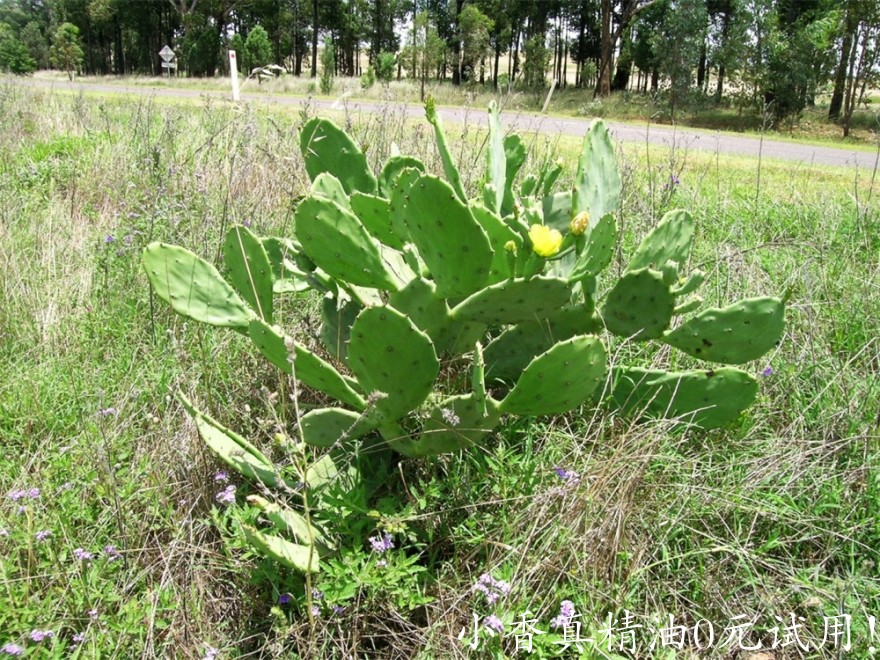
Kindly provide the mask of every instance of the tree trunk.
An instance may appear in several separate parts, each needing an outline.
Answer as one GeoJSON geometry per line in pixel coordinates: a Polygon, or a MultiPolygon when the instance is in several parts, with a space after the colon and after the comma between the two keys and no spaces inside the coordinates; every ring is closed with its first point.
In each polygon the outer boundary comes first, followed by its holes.
{"type": "Polygon", "coordinates": [[[317,63],[318,35],[319,31],[318,20],[318,12],[319,0],[313,0],[313,27],[312,50],[311,75],[312,79],[317,77],[317,63]]]}
{"type": "Polygon", "coordinates": [[[496,41],[495,52],[494,64],[493,77],[493,85],[494,89],[498,90],[498,85],[499,65],[501,48],[500,41],[496,41]]]}
{"type": "Polygon", "coordinates": [[[601,0],[601,35],[600,56],[599,65],[597,73],[597,85],[594,96],[604,97],[610,95],[611,89],[611,70],[613,54],[612,23],[612,0],[601,0]]]}
{"type": "Polygon", "coordinates": [[[461,44],[459,36],[459,17],[464,4],[464,0],[455,0],[455,12],[453,24],[454,34],[452,51],[454,66],[452,76],[452,85],[461,85],[461,69],[462,63],[461,44]]]}
{"type": "Polygon", "coordinates": [[[697,72],[697,88],[702,91],[706,82],[707,75],[707,47],[705,39],[704,39],[701,46],[699,62],[697,72]]]}
{"type": "Polygon", "coordinates": [[[723,87],[726,70],[724,65],[725,64],[721,63],[718,68],[718,73],[716,89],[715,94],[715,103],[720,104],[722,99],[723,93],[723,87]]]}
{"type": "Polygon", "coordinates": [[[835,74],[833,90],[830,103],[828,117],[833,120],[839,118],[843,101],[847,76],[847,66],[850,58],[850,54],[854,47],[853,40],[853,33],[855,30],[850,12],[848,9],[840,59],[835,74]]]}

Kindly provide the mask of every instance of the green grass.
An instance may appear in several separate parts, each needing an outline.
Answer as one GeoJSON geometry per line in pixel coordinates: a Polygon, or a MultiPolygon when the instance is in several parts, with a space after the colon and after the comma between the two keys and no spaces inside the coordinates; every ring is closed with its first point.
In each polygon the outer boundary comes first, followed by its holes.
{"type": "MultiPolygon", "coordinates": [[[[804,616],[804,640],[814,648],[822,638],[824,615],[852,614],[854,657],[867,656],[867,615],[880,611],[878,425],[880,386],[879,183],[851,170],[762,162],[753,160],[631,144],[620,150],[624,179],[623,252],[613,271],[665,210],[690,208],[699,223],[693,264],[708,272],[707,304],[722,304],[745,296],[791,291],[785,339],[776,352],[747,368],[774,371],[762,380],[759,402],[734,426],[714,433],[682,433],[661,422],[636,424],[601,408],[535,422],[507,420],[481,450],[427,460],[402,460],[370,506],[376,515],[349,515],[337,521],[341,554],[317,579],[319,617],[308,619],[305,584],[252,554],[233,530],[253,512],[216,503],[218,466],[173,395],[177,389],[276,456],[273,392],[285,392],[276,375],[238,334],[188,324],[151,297],[138,254],[150,239],[179,243],[215,262],[225,226],[247,220],[258,234],[290,235],[294,203],[308,187],[295,133],[309,109],[236,108],[209,98],[191,102],[53,93],[0,87],[0,437],[0,530],[0,642],[26,645],[31,657],[202,657],[208,645],[222,649],[223,657],[514,657],[513,625],[528,610],[544,631],[567,598],[582,616],[584,636],[629,611],[642,626],[712,620],[717,636],[736,615],[758,616],[757,633],[769,645],[777,617],[804,616]],[[498,613],[508,632],[503,643],[482,633],[479,652],[455,638],[473,625],[472,614],[498,613]],[[484,571],[511,583],[511,594],[492,607],[472,588],[484,571]],[[398,533],[383,569],[366,541],[375,531],[376,517],[398,533]],[[31,630],[53,630],[55,637],[40,644],[26,639],[31,630]],[[7,493],[39,487],[39,497],[13,501],[7,493]],[[555,466],[578,473],[577,480],[560,481],[555,466]],[[75,558],[79,548],[95,554],[91,562],[75,558]],[[278,596],[290,592],[294,602],[280,606],[278,596]]],[[[430,132],[390,103],[384,116],[349,116],[352,130],[377,166],[395,145],[440,170],[430,132]]],[[[447,127],[469,191],[474,190],[484,164],[482,127],[447,127]]],[[[317,301],[308,296],[279,298],[279,320],[306,341],[318,331],[317,301]]],[[[564,158],[569,185],[580,145],[563,137],[525,136],[532,154],[564,158]]],[[[672,356],[622,348],[628,359],[669,365],[672,356]]],[[[555,647],[549,634],[534,641],[546,658],[555,647]]],[[[837,657],[830,645],[809,657],[837,657]]],[[[239,502],[251,487],[237,480],[239,502]]],[[[650,635],[638,636],[644,658],[650,635]]],[[[690,643],[677,657],[697,656],[690,643]]]]}

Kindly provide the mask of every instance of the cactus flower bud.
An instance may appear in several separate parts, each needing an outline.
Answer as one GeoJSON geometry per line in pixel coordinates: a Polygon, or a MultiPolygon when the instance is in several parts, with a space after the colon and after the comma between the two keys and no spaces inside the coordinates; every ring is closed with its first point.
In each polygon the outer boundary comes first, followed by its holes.
{"type": "Polygon", "coordinates": [[[588,212],[582,211],[573,218],[570,224],[570,232],[576,236],[583,235],[589,226],[590,217],[588,212]]]}
{"type": "Polygon", "coordinates": [[[516,244],[513,240],[509,240],[504,244],[504,248],[506,252],[510,253],[514,253],[516,250],[516,244]]]}
{"type": "Polygon", "coordinates": [[[564,165],[564,160],[561,158],[560,158],[555,161],[555,166],[561,169],[564,165]]]}
{"type": "Polygon", "coordinates": [[[554,255],[559,252],[563,241],[563,237],[559,231],[543,225],[537,224],[533,224],[529,231],[529,236],[535,253],[542,257],[549,257],[554,255]]]}

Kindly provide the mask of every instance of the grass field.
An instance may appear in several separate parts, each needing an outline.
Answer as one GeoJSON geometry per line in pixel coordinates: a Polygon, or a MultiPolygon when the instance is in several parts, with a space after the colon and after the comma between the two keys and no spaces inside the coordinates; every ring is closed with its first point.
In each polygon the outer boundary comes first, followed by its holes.
{"type": "MultiPolygon", "coordinates": [[[[752,658],[841,657],[843,640],[828,633],[849,614],[853,657],[866,657],[880,641],[868,618],[880,614],[880,187],[873,172],[803,166],[633,145],[618,150],[624,186],[622,251],[613,271],[668,208],[689,208],[699,222],[694,263],[707,272],[706,303],[725,304],[745,296],[790,292],[785,339],[774,353],[746,367],[762,377],[758,403],[733,425],[714,432],[679,431],[662,422],[636,423],[599,407],[535,422],[509,419],[478,451],[399,463],[372,505],[378,513],[342,516],[336,531],[341,552],[310,585],[253,554],[233,530],[254,512],[217,500],[228,485],[236,485],[239,505],[251,487],[240,479],[227,482],[173,393],[178,389],[267,451],[282,455],[271,439],[274,393],[284,390],[276,374],[237,333],[187,323],[152,296],[138,256],[152,239],[183,245],[216,264],[225,228],[246,221],[259,234],[290,235],[296,201],[308,188],[296,131],[314,111],[233,106],[210,98],[195,103],[43,92],[8,85],[0,89],[0,446],[0,654],[43,658],[360,657],[393,658],[519,657],[515,627],[526,612],[546,632],[564,600],[572,601],[582,621],[581,635],[599,640],[613,627],[611,647],[585,645],[582,657],[751,657],[735,641],[738,616],[754,621],[747,644],[770,651],[752,658]],[[648,648],[670,618],[689,629],[683,648],[648,648]],[[509,593],[492,606],[474,587],[484,572],[511,585],[509,593]],[[377,519],[397,530],[394,547],[379,558],[369,544],[377,519]],[[504,624],[503,639],[482,626],[477,650],[472,650],[474,620],[494,612],[504,624]],[[707,649],[708,621],[716,636],[707,649]],[[579,478],[561,479],[557,467],[579,478]]],[[[431,133],[390,102],[383,116],[339,117],[378,166],[395,145],[441,171],[431,133]]],[[[446,127],[470,192],[483,170],[485,131],[475,125],[446,127]]],[[[308,339],[320,323],[315,296],[290,293],[277,301],[279,321],[308,339]]],[[[580,146],[575,140],[526,135],[534,160],[562,157],[569,185],[580,146]]],[[[673,356],[623,347],[634,361],[676,366],[673,356]]],[[[534,637],[534,657],[554,657],[561,635],[534,637]]]]}

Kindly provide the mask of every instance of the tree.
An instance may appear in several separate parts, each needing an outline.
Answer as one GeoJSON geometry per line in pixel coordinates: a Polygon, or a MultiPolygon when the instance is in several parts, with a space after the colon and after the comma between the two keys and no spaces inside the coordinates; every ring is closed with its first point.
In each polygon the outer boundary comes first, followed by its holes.
{"type": "Polygon", "coordinates": [[[32,73],[36,68],[36,62],[30,55],[28,50],[24,43],[15,37],[14,33],[10,26],[4,23],[0,23],[0,70],[7,71],[17,75],[22,75],[32,73]]]}
{"type": "Polygon", "coordinates": [[[657,54],[660,69],[670,82],[670,106],[672,114],[690,89],[692,82],[692,73],[697,67],[705,40],[705,32],[708,19],[704,0],[673,0],[665,14],[665,18],[660,34],[660,38],[655,41],[654,49],[657,54]]]}
{"type": "Polygon", "coordinates": [[[265,29],[257,24],[249,33],[244,43],[244,63],[248,73],[256,68],[264,66],[272,62],[272,45],[265,29]]]}
{"type": "Polygon", "coordinates": [[[322,67],[320,81],[320,88],[323,94],[329,94],[332,90],[334,83],[335,70],[336,66],[335,47],[332,37],[328,37],[325,41],[321,54],[321,65],[322,67]]]}
{"type": "Polygon", "coordinates": [[[64,22],[58,27],[53,35],[49,56],[51,64],[67,72],[70,80],[73,80],[74,72],[82,66],[84,53],[80,43],[79,29],[73,24],[64,22]]]}
{"type": "Polygon", "coordinates": [[[524,47],[525,61],[523,68],[524,74],[525,85],[530,88],[539,89],[545,87],[546,83],[546,73],[550,62],[551,52],[546,46],[543,35],[537,34],[527,40],[524,47]]]}
{"type": "Polygon", "coordinates": [[[465,72],[468,71],[468,79],[472,82],[476,82],[476,67],[487,55],[489,43],[489,34],[495,23],[474,5],[468,5],[463,8],[458,17],[458,28],[457,37],[459,46],[457,66],[460,80],[465,79],[465,72]]]}
{"type": "Polygon", "coordinates": [[[49,63],[48,52],[48,45],[40,25],[37,21],[30,21],[20,32],[20,41],[26,46],[30,56],[35,62],[37,68],[48,68],[49,63]]]}

